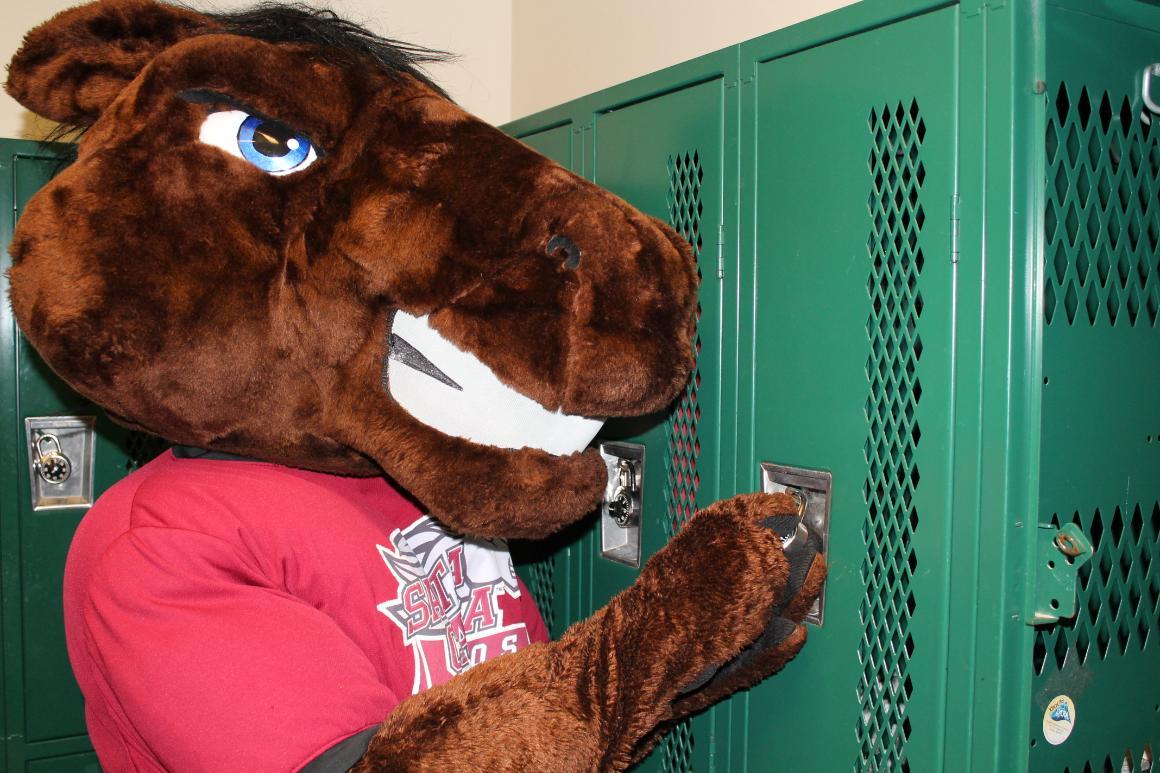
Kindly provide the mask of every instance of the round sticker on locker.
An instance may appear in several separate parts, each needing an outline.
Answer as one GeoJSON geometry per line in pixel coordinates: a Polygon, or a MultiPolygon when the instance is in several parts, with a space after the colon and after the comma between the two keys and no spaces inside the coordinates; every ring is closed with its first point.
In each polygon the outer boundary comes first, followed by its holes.
{"type": "Polygon", "coordinates": [[[1048,704],[1043,716],[1042,728],[1044,737],[1051,745],[1058,745],[1066,741],[1073,731],[1076,717],[1076,709],[1074,701],[1068,695],[1059,695],[1052,699],[1048,704]]]}

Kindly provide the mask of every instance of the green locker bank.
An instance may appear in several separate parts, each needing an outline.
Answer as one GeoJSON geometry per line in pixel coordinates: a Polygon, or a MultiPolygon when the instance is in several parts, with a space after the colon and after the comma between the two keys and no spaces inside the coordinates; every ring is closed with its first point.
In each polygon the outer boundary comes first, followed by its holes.
{"type": "MultiPolygon", "coordinates": [[[[1160,3],[1125,0],[911,2],[864,2],[513,123],[510,132],[680,229],[698,249],[702,278],[699,375],[672,414],[635,426],[610,428],[609,439],[645,445],[641,540],[646,554],[658,548],[698,504],[771,485],[769,464],[830,472],[828,551],[831,567],[823,618],[802,655],[777,677],[684,725],[644,766],[655,770],[918,771],[1137,771],[1149,769],[1160,739],[1160,125],[1153,130],[1160,94],[1160,3]]],[[[597,608],[636,574],[602,555],[609,539],[598,526],[530,567],[555,632],[597,608]]]]}
{"type": "MultiPolygon", "coordinates": [[[[1160,126],[1160,3],[1153,0],[866,0],[856,5],[514,122],[509,132],[679,229],[697,250],[702,278],[698,373],[668,415],[609,424],[602,437],[610,453],[632,458],[634,512],[619,521],[606,512],[546,544],[522,546],[525,573],[555,634],[596,609],[637,575],[635,565],[664,544],[696,508],[734,493],[791,485],[808,494],[811,522],[825,531],[831,577],[807,649],[777,677],[687,722],[671,733],[641,768],[666,771],[1147,771],[1160,747],[1160,126]]],[[[29,468],[39,417],[97,416],[91,478],[96,493],[158,450],[144,438],[116,431],[93,409],[53,380],[15,333],[6,302],[0,309],[0,476],[0,558],[4,758],[11,771],[71,771],[97,767],[87,752],[79,697],[66,668],[58,598],[64,550],[84,506],[32,506],[41,486],[29,468]]],[[[15,214],[56,163],[33,143],[0,143],[0,204],[15,214]]],[[[0,240],[7,244],[14,216],[0,224],[0,240]]]]}
{"type": "MultiPolygon", "coordinates": [[[[73,532],[94,497],[166,447],[159,439],[117,428],[94,406],[58,380],[17,332],[8,301],[7,269],[11,260],[5,251],[0,269],[0,475],[0,678],[2,688],[0,771],[36,773],[79,773],[100,770],[86,735],[82,698],[69,669],[64,638],[61,602],[64,561],[73,532]],[[32,461],[52,453],[64,453],[70,468],[67,480],[57,484],[39,476],[32,461]]],[[[26,202],[63,164],[54,147],[24,141],[0,140],[0,226],[0,244],[9,245],[15,221],[26,202]]]]}

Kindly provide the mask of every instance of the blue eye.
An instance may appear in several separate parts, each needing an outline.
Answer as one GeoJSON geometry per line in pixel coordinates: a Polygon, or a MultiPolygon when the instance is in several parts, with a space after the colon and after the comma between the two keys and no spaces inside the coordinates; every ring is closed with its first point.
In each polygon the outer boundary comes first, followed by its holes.
{"type": "Polygon", "coordinates": [[[310,141],[303,135],[280,123],[250,115],[242,123],[238,131],[237,139],[243,158],[264,171],[272,173],[285,173],[295,169],[303,164],[311,154],[312,148],[310,141]]]}
{"type": "Polygon", "coordinates": [[[303,134],[280,122],[256,116],[240,110],[230,110],[211,113],[202,124],[199,137],[202,142],[215,146],[246,161],[260,170],[275,176],[287,175],[305,169],[317,160],[317,152],[308,138],[303,134]]]}

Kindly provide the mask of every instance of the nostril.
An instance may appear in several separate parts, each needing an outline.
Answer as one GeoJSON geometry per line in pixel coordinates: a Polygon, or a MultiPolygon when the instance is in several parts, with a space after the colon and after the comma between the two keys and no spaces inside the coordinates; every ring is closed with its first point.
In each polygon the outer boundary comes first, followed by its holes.
{"type": "Polygon", "coordinates": [[[568,237],[561,235],[555,235],[548,241],[545,251],[548,256],[554,257],[562,260],[564,269],[573,270],[579,267],[582,252],[568,237]]]}

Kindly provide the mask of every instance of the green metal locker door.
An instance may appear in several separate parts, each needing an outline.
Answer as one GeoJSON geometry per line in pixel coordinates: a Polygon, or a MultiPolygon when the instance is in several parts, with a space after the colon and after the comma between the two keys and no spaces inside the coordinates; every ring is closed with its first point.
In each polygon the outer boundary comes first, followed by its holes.
{"type": "MultiPolygon", "coordinates": [[[[4,700],[8,731],[7,762],[10,770],[23,770],[30,759],[88,749],[81,696],[73,679],[65,651],[61,598],[64,559],[71,537],[85,509],[73,508],[32,511],[24,419],[31,416],[95,415],[94,407],[68,389],[47,370],[16,330],[7,299],[7,283],[5,279],[0,317],[0,351],[4,359],[0,367],[0,401],[3,496],[0,500],[0,521],[4,624],[4,700]]],[[[31,143],[4,143],[0,165],[4,174],[5,221],[0,232],[0,242],[7,247],[16,217],[29,197],[49,179],[61,161],[31,143]]],[[[83,771],[85,763],[96,767],[91,754],[74,768],[83,771]]],[[[9,260],[5,252],[3,270],[8,268],[9,260]]],[[[109,450],[98,446],[97,455],[109,450]]]]}
{"type": "MultiPolygon", "coordinates": [[[[597,113],[594,120],[594,181],[644,211],[673,225],[693,246],[698,256],[701,276],[698,367],[685,393],[669,413],[640,420],[609,422],[600,438],[645,445],[643,514],[641,520],[642,561],[665,544],[697,509],[720,497],[722,349],[722,282],[717,272],[719,234],[723,222],[724,148],[722,139],[725,79],[718,78],[597,113]]],[[[592,613],[635,579],[639,570],[602,558],[599,528],[588,533],[578,549],[577,585],[582,595],[578,602],[582,616],[592,613]]],[[[673,730],[641,769],[672,771],[710,768],[714,715],[706,714],[673,730]]]]}
{"type": "Polygon", "coordinates": [[[7,771],[44,770],[96,771],[98,767],[86,734],[82,698],[73,678],[66,654],[61,603],[64,561],[73,532],[87,509],[79,507],[33,510],[31,498],[30,456],[25,431],[26,417],[96,416],[92,493],[98,494],[162,448],[159,441],[113,427],[97,408],[56,379],[15,328],[8,300],[7,269],[11,261],[6,251],[16,220],[26,201],[54,174],[61,164],[48,147],[29,142],[0,140],[0,206],[6,214],[0,222],[0,258],[0,464],[0,610],[3,626],[3,699],[7,771]]]}
{"type": "MultiPolygon", "coordinates": [[[[716,267],[722,254],[724,192],[728,175],[723,140],[727,78],[722,73],[735,67],[735,52],[705,58],[684,72],[669,72],[656,79],[647,78],[516,123],[515,137],[621,196],[644,211],[670,223],[695,246],[702,271],[698,372],[689,388],[670,412],[637,420],[609,422],[599,438],[645,445],[641,562],[665,544],[694,511],[720,497],[720,435],[723,430],[721,392],[724,357],[721,340],[723,282],[716,267]],[[585,123],[573,122],[575,115],[585,115],[585,123]]],[[[555,637],[561,634],[571,622],[587,617],[635,579],[639,570],[602,558],[600,524],[587,521],[547,542],[515,549],[533,559],[521,567],[555,637]]],[[[715,765],[713,738],[723,731],[712,712],[676,728],[639,769],[672,771],[707,770],[715,765]]]]}
{"type": "MultiPolygon", "coordinates": [[[[717,275],[717,236],[722,217],[722,170],[721,113],[723,81],[715,80],[596,115],[594,181],[646,212],[671,224],[695,247],[701,269],[700,320],[698,336],[699,366],[685,395],[668,415],[639,420],[610,422],[600,438],[644,443],[647,450],[642,554],[646,557],[662,547],[699,504],[710,504],[716,497],[721,368],[720,359],[721,285],[717,275]]],[[[637,570],[601,560],[594,570],[587,613],[595,611],[636,578],[637,570]]],[[[593,561],[600,553],[594,544],[593,561]]]]}
{"type": "Polygon", "coordinates": [[[521,141],[540,153],[568,169],[574,169],[573,164],[572,139],[573,128],[571,122],[565,122],[560,124],[528,133],[514,135],[521,141]]]}
{"type": "MultiPolygon", "coordinates": [[[[1090,561],[1079,569],[1078,614],[1073,619],[1037,628],[1032,660],[1035,673],[1030,705],[1031,771],[1140,771],[1160,750],[1160,197],[1160,131],[1143,104],[1141,74],[1160,60],[1160,11],[1140,3],[1058,3],[1046,7],[1045,182],[1042,278],[1043,384],[1039,522],[1049,524],[1077,523],[1096,549],[1090,561]],[[1056,696],[1068,696],[1070,735],[1045,737],[1045,711],[1056,696]]],[[[1153,79],[1149,94],[1160,95],[1160,84],[1153,79]]]]}
{"type": "Polygon", "coordinates": [[[951,212],[955,167],[957,8],[950,7],[795,53],[775,48],[788,39],[780,35],[742,46],[742,67],[751,62],[755,78],[743,91],[742,144],[742,166],[756,177],[743,185],[743,213],[754,220],[743,228],[742,253],[753,257],[752,309],[752,350],[738,372],[752,372],[752,405],[741,416],[740,479],[757,491],[761,461],[833,473],[827,597],[823,627],[813,629],[803,653],[780,674],[748,693],[746,733],[734,733],[751,770],[940,771],[945,699],[950,465],[953,282],[951,212]]]}

